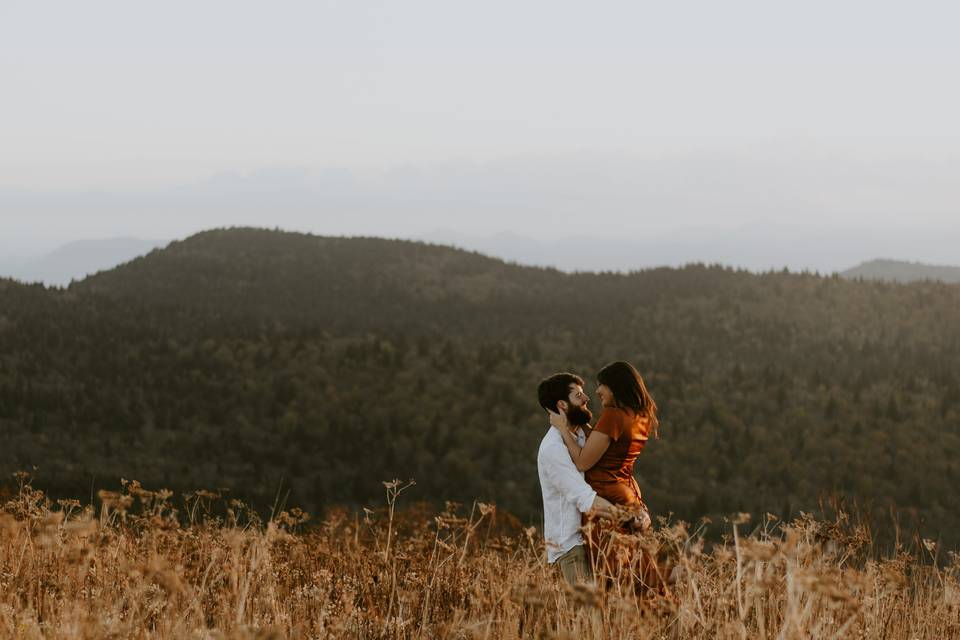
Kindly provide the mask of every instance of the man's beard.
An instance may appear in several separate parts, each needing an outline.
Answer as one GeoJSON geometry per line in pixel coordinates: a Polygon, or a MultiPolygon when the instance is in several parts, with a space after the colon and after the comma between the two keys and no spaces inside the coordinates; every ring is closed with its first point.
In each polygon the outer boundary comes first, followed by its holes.
{"type": "Polygon", "coordinates": [[[592,413],[586,405],[577,406],[573,405],[569,405],[566,414],[567,419],[571,427],[580,427],[589,424],[592,418],[592,413]]]}

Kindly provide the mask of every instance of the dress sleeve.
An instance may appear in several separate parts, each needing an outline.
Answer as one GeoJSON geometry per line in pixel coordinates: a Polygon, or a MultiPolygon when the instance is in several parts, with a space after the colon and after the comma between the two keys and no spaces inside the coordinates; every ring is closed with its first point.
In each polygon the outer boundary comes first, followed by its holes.
{"type": "Polygon", "coordinates": [[[612,441],[617,442],[623,433],[624,423],[622,412],[614,408],[605,408],[594,429],[595,430],[608,436],[612,441]]]}

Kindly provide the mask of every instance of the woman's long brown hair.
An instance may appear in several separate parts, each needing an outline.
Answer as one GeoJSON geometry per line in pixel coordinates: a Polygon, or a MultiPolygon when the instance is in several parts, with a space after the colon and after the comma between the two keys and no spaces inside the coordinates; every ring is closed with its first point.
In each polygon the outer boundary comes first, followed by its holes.
{"type": "Polygon", "coordinates": [[[657,405],[648,391],[640,374],[630,363],[623,361],[616,361],[602,368],[597,375],[597,381],[609,388],[613,395],[615,404],[620,407],[632,409],[636,414],[647,417],[650,421],[650,428],[655,437],[658,437],[659,421],[657,415],[657,405]]]}

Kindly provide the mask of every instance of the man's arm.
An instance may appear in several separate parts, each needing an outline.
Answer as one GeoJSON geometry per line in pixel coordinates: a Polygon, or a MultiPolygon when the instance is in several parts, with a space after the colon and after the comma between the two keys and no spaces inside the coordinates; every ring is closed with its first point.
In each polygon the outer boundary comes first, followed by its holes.
{"type": "Polygon", "coordinates": [[[589,513],[601,516],[602,517],[612,518],[614,515],[613,511],[614,505],[602,497],[597,495],[594,500],[589,513]]]}
{"type": "MultiPolygon", "coordinates": [[[[559,455],[552,451],[545,451],[537,462],[544,470],[548,480],[554,485],[565,499],[576,504],[578,509],[581,513],[597,515],[601,517],[616,520],[618,516],[618,507],[596,493],[583,478],[568,455],[562,450],[559,455]]],[[[650,527],[649,515],[645,512],[634,522],[627,525],[637,531],[644,531],[650,527]]]]}
{"type": "Polygon", "coordinates": [[[539,462],[548,480],[558,491],[564,499],[575,504],[581,513],[588,513],[595,509],[600,513],[608,513],[612,505],[597,494],[585,481],[576,468],[565,449],[551,448],[541,452],[539,462]]]}

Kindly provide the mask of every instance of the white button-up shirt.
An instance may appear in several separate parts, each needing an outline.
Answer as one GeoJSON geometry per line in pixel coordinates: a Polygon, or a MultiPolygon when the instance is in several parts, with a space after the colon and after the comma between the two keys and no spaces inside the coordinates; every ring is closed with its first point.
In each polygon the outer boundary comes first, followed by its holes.
{"type": "MultiPolygon", "coordinates": [[[[584,480],[584,474],[578,470],[573,462],[560,434],[555,428],[551,427],[541,441],[537,457],[538,473],[543,497],[544,517],[544,533],[548,563],[552,563],[571,549],[585,542],[580,532],[581,514],[590,510],[597,494],[584,480]]],[[[577,430],[576,436],[579,443],[582,447],[586,439],[582,430],[577,430]]]]}

